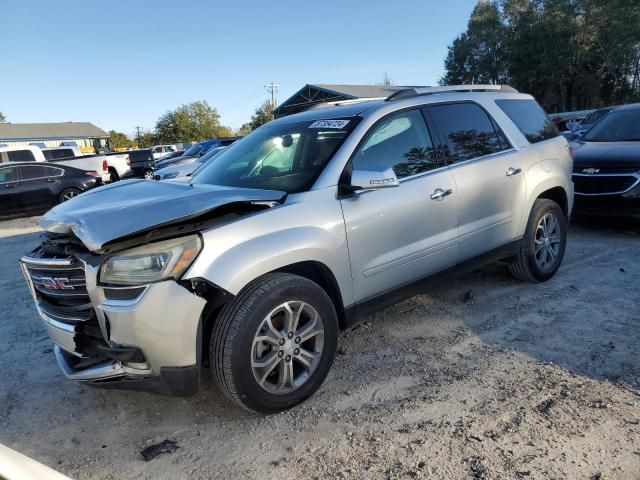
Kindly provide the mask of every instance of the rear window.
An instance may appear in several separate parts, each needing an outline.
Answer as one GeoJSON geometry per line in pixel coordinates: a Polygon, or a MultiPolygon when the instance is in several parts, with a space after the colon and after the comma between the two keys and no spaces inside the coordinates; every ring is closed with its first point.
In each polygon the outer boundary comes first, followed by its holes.
{"type": "Polygon", "coordinates": [[[48,161],[69,158],[73,158],[75,157],[74,153],[72,149],[58,149],[54,150],[44,150],[43,153],[45,157],[48,161]]]}
{"type": "Polygon", "coordinates": [[[14,151],[10,151],[6,152],[8,157],[9,162],[31,162],[35,161],[33,153],[29,150],[16,150],[14,151]]]}
{"type": "Polygon", "coordinates": [[[151,150],[141,150],[139,151],[132,151],[128,152],[130,161],[137,163],[145,162],[153,160],[153,155],[151,150]]]}
{"type": "Polygon", "coordinates": [[[495,102],[514,123],[525,137],[531,143],[536,143],[557,137],[559,133],[556,127],[543,110],[535,100],[521,99],[502,99],[495,102]]]}

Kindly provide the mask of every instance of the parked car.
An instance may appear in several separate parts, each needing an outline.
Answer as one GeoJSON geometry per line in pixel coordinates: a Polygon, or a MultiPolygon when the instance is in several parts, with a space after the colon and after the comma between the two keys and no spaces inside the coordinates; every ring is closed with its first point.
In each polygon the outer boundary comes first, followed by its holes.
{"type": "Polygon", "coordinates": [[[166,180],[184,177],[192,174],[192,173],[228,147],[217,147],[212,149],[206,154],[194,160],[193,162],[185,163],[156,170],[154,177],[157,180],[166,180]]]}
{"type": "Polygon", "coordinates": [[[129,171],[129,161],[127,153],[118,152],[114,152],[98,155],[84,155],[77,146],[59,146],[61,147],[44,148],[42,151],[47,161],[57,161],[77,158],[81,157],[86,158],[91,158],[106,161],[107,169],[109,177],[108,181],[112,182],[117,181],[129,171]]]}
{"type": "Polygon", "coordinates": [[[97,172],[90,172],[63,165],[52,165],[40,162],[25,162],[25,163],[0,164],[0,205],[2,205],[0,216],[4,218],[43,213],[52,207],[95,187],[102,185],[102,180],[97,172]]]}
{"type": "Polygon", "coordinates": [[[154,159],[158,159],[166,155],[176,152],[179,149],[174,145],[158,145],[150,147],[152,152],[154,159]]]}
{"type": "Polygon", "coordinates": [[[566,137],[569,141],[576,140],[583,136],[584,134],[609,112],[619,107],[617,106],[610,106],[608,107],[600,108],[595,110],[588,115],[581,123],[579,127],[570,132],[566,137]]]}
{"type": "Polygon", "coordinates": [[[230,400],[249,410],[264,413],[280,411],[300,403],[318,389],[333,363],[340,329],[356,325],[374,311],[423,290],[430,280],[442,284],[447,274],[502,259],[517,279],[541,283],[553,277],[561,264],[566,244],[567,219],[572,207],[571,157],[566,143],[533,98],[507,87],[469,85],[452,87],[412,88],[398,91],[385,100],[372,100],[306,111],[269,122],[220,154],[188,183],[139,181],[107,186],[54,208],[39,221],[47,240],[21,260],[35,303],[53,340],[56,357],[67,378],[105,387],[145,388],[179,395],[196,391],[202,367],[208,359],[216,383],[230,400]],[[42,276],[56,280],[41,284],[42,276]]]}
{"type": "Polygon", "coordinates": [[[180,157],[184,154],[184,150],[177,150],[177,151],[166,154],[160,158],[156,159],[156,163],[158,163],[162,161],[167,160],[174,158],[180,157]]]}
{"type": "Polygon", "coordinates": [[[617,108],[600,119],[579,141],[572,143],[574,154],[574,169],[573,178],[576,196],[575,216],[594,216],[598,215],[640,218],[640,104],[633,104],[617,108]]]}
{"type": "Polygon", "coordinates": [[[153,157],[153,153],[151,149],[141,149],[139,150],[132,150],[127,152],[129,161],[130,170],[124,174],[121,178],[125,179],[136,178],[153,179],[154,175],[155,161],[153,157]]]}
{"type": "Polygon", "coordinates": [[[60,165],[66,165],[83,170],[91,172],[97,172],[105,183],[110,180],[107,161],[102,156],[87,156],[48,160],[43,151],[40,147],[32,146],[21,146],[19,147],[6,147],[0,148],[0,163],[37,162],[44,162],[48,161],[60,165]]]}
{"type": "Polygon", "coordinates": [[[162,161],[156,163],[156,169],[160,169],[168,167],[192,162],[196,159],[208,153],[211,149],[223,146],[228,146],[243,137],[229,137],[225,138],[215,139],[204,141],[194,145],[185,151],[182,156],[162,161]]]}

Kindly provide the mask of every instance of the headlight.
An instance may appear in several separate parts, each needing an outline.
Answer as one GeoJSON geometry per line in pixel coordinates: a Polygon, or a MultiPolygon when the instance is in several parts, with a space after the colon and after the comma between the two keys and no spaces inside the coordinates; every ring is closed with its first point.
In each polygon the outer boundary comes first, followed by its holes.
{"type": "Polygon", "coordinates": [[[104,284],[131,285],[140,285],[178,277],[188,268],[202,248],[202,243],[200,237],[196,235],[158,242],[124,251],[109,258],[102,266],[100,272],[100,282],[104,284]]]}
{"type": "Polygon", "coordinates": [[[163,176],[163,180],[175,178],[178,176],[178,172],[172,172],[163,176]]]}

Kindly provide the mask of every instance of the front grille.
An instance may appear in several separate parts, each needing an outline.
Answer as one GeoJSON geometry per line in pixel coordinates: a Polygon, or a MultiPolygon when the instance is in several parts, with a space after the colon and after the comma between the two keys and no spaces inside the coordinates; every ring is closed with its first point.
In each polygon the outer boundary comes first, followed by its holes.
{"type": "Polygon", "coordinates": [[[634,173],[640,171],[640,166],[601,166],[596,167],[576,166],[574,165],[573,173],[578,174],[589,174],[583,170],[589,170],[592,168],[597,170],[596,174],[615,174],[634,173]]]}
{"type": "Polygon", "coordinates": [[[574,174],[572,178],[574,183],[574,190],[576,194],[591,195],[598,195],[617,194],[625,192],[634,186],[638,181],[637,176],[625,175],[576,175],[574,174]]]}
{"type": "Polygon", "coordinates": [[[68,324],[75,324],[95,319],[95,313],[87,292],[85,274],[83,265],[75,259],[69,259],[66,266],[62,260],[56,264],[51,263],[47,264],[45,259],[41,259],[43,263],[25,263],[26,272],[30,278],[38,306],[44,314],[57,321],[68,324]]]}

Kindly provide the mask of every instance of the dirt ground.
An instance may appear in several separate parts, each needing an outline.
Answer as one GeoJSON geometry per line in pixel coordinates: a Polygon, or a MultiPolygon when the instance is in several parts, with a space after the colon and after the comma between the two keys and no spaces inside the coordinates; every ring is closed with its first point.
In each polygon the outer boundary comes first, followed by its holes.
{"type": "Polygon", "coordinates": [[[589,225],[572,225],[565,261],[556,278],[538,286],[513,281],[502,265],[488,267],[381,312],[359,327],[342,335],[334,367],[317,395],[289,412],[267,417],[254,416],[229,405],[207,377],[201,392],[192,398],[172,398],[134,392],[100,390],[66,381],[55,363],[51,345],[39,320],[16,261],[38,239],[33,219],[0,223],[0,305],[0,442],[77,479],[340,478],[521,479],[640,479],[640,228],[622,225],[594,228],[589,225]],[[177,442],[179,449],[145,463],[139,451],[166,438],[177,442]]]}

